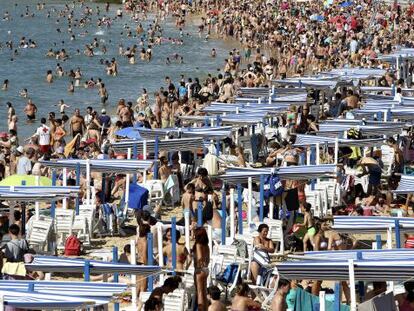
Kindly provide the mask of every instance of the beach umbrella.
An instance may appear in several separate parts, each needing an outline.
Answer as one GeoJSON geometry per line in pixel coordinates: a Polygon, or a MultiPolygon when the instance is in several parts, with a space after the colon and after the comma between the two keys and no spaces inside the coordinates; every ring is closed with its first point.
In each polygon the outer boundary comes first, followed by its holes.
{"type": "Polygon", "coordinates": [[[353,2],[347,1],[346,2],[342,2],[340,5],[340,7],[347,8],[345,7],[349,7],[353,5],[353,2]]]}
{"type": "Polygon", "coordinates": [[[140,135],[138,130],[137,130],[133,127],[128,127],[117,131],[115,134],[118,136],[125,137],[132,139],[141,139],[141,135],[140,135]]]}
{"type": "MultiPolygon", "coordinates": [[[[0,181],[0,186],[21,186],[23,181],[24,181],[26,186],[36,186],[36,176],[34,175],[19,175],[15,174],[17,175],[12,175],[0,181]]],[[[39,186],[52,186],[52,180],[48,178],[43,176],[39,176],[39,186]]]]}

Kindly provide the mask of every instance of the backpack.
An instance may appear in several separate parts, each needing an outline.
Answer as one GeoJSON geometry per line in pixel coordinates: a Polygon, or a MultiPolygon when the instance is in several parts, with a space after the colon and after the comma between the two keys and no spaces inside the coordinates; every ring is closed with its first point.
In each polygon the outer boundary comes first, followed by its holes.
{"type": "Polygon", "coordinates": [[[303,241],[294,234],[290,234],[292,235],[288,235],[285,239],[285,249],[294,251],[299,252],[303,251],[303,241]]]}
{"type": "Polygon", "coordinates": [[[65,244],[64,253],[65,256],[79,256],[81,253],[81,243],[80,241],[75,235],[71,234],[66,240],[65,244]]]}
{"type": "Polygon", "coordinates": [[[217,280],[220,282],[228,284],[233,283],[237,275],[238,268],[238,264],[233,263],[229,265],[228,265],[222,273],[217,276],[217,280]]]}
{"type": "Polygon", "coordinates": [[[265,199],[267,199],[271,197],[277,197],[283,194],[284,190],[282,183],[278,175],[274,174],[270,174],[266,179],[264,185],[264,195],[265,199]]]}

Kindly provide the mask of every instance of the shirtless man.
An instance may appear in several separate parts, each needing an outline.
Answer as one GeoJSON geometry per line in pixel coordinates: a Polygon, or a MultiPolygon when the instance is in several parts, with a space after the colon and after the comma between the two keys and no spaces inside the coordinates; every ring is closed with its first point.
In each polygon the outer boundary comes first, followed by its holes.
{"type": "Polygon", "coordinates": [[[11,121],[10,119],[8,123],[8,128],[9,130],[13,130],[17,132],[17,123],[18,119],[16,115],[14,115],[11,117],[11,121]]]}
{"type": "Polygon", "coordinates": [[[86,127],[84,122],[84,118],[80,115],[80,111],[79,109],[75,109],[75,113],[70,120],[70,130],[72,134],[73,138],[74,137],[78,134],[83,135],[83,131],[86,127]]]}
{"type": "Polygon", "coordinates": [[[210,286],[207,290],[208,296],[207,296],[210,302],[210,306],[208,307],[208,311],[224,311],[226,310],[226,306],[220,301],[220,297],[221,293],[219,288],[216,286],[210,286]]]}
{"type": "Polygon", "coordinates": [[[129,109],[126,105],[124,101],[122,102],[120,102],[117,111],[118,109],[118,115],[121,122],[131,122],[132,118],[132,117],[131,113],[129,109]]]}
{"type": "MultiPolygon", "coordinates": [[[[231,310],[234,311],[245,311],[250,310],[253,308],[260,310],[261,308],[261,304],[255,301],[251,298],[248,295],[250,290],[248,285],[246,284],[248,283],[243,283],[238,286],[236,295],[235,296],[232,301],[231,310]]],[[[271,310],[274,311],[274,309],[271,310]]]]}
{"type": "Polygon", "coordinates": [[[8,122],[11,122],[12,117],[15,115],[15,110],[13,106],[12,107],[12,103],[8,102],[7,101],[8,113],[8,122]]]}
{"type": "Polygon", "coordinates": [[[285,311],[287,310],[286,297],[290,289],[290,283],[288,280],[284,279],[280,279],[278,283],[278,288],[274,297],[272,301],[272,306],[271,310],[274,311],[285,311]]]}
{"type": "Polygon", "coordinates": [[[31,121],[36,119],[37,108],[35,104],[33,103],[31,99],[29,99],[24,109],[24,113],[26,114],[28,120],[31,121]]]}
{"type": "Polygon", "coordinates": [[[106,88],[105,87],[104,83],[102,83],[99,89],[99,94],[101,101],[102,104],[106,104],[106,103],[108,99],[108,93],[106,88]]]}

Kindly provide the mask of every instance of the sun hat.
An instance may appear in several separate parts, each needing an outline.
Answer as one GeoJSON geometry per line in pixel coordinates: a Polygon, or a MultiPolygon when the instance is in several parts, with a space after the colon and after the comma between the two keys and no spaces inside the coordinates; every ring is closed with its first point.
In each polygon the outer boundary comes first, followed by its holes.
{"type": "Polygon", "coordinates": [[[23,146],[18,146],[16,149],[16,151],[20,153],[21,154],[25,153],[24,152],[24,150],[23,146]]]}

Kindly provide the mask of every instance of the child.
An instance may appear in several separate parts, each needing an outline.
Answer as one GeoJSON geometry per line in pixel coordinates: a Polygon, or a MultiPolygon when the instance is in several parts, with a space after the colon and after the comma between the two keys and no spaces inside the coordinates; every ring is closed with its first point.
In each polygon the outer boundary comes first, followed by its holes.
{"type": "Polygon", "coordinates": [[[207,295],[207,297],[210,302],[210,306],[208,307],[208,311],[224,311],[226,310],[226,306],[220,301],[221,292],[219,288],[216,286],[210,286],[207,290],[208,297],[207,295]]]}

